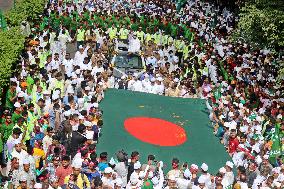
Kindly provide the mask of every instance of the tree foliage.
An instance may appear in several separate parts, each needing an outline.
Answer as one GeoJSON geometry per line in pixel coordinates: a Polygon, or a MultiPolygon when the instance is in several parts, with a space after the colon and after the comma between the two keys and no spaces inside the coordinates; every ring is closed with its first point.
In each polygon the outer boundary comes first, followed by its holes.
{"type": "Polygon", "coordinates": [[[15,7],[9,11],[5,14],[7,20],[10,25],[15,26],[19,25],[21,22],[27,20],[27,18],[36,18],[38,15],[43,13],[44,5],[45,7],[46,0],[16,0],[15,7]]]}
{"type": "Polygon", "coordinates": [[[283,2],[276,0],[269,0],[271,1],[263,0],[249,0],[245,5],[245,6],[241,8],[240,17],[237,30],[235,32],[235,36],[242,39],[246,42],[255,44],[259,47],[264,48],[271,48],[277,50],[284,47],[284,10],[283,6],[284,6],[283,2]]]}
{"type": "Polygon", "coordinates": [[[4,31],[0,31],[0,89],[7,85],[10,77],[14,70],[12,70],[13,65],[19,60],[19,56],[24,47],[25,36],[22,33],[20,27],[20,23],[27,20],[27,18],[36,18],[37,15],[43,12],[46,0],[16,0],[16,6],[9,11],[5,13],[5,17],[8,22],[8,30],[4,31]]]}

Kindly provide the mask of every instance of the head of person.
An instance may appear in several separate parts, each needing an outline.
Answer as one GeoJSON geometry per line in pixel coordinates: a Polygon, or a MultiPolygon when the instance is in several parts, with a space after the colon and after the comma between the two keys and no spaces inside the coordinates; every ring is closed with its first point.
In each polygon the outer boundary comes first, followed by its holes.
{"type": "Polygon", "coordinates": [[[113,173],[113,169],[110,167],[106,167],[104,171],[104,173],[103,173],[106,178],[110,178],[111,177],[113,173]]]}
{"type": "Polygon", "coordinates": [[[70,157],[66,155],[67,156],[63,156],[62,158],[62,162],[61,163],[64,168],[67,168],[70,164],[70,157]]]}
{"type": "Polygon", "coordinates": [[[23,169],[25,172],[29,172],[30,170],[30,161],[27,159],[26,158],[23,162],[23,169]]]}
{"type": "Polygon", "coordinates": [[[59,156],[55,156],[54,158],[53,156],[52,162],[55,167],[59,166],[60,164],[60,157],[59,156]]]}
{"type": "Polygon", "coordinates": [[[131,154],[131,158],[132,162],[137,162],[139,159],[140,158],[139,153],[138,151],[133,151],[131,154]]]}
{"type": "Polygon", "coordinates": [[[19,180],[20,188],[23,189],[27,189],[28,187],[27,182],[27,178],[25,177],[21,177],[19,180]]]}
{"type": "Polygon", "coordinates": [[[108,156],[107,152],[102,152],[100,155],[100,161],[103,162],[107,162],[108,156]]]}
{"type": "Polygon", "coordinates": [[[20,128],[15,128],[14,127],[13,132],[12,134],[14,139],[18,139],[22,132],[20,128]]]}
{"type": "Polygon", "coordinates": [[[177,158],[173,158],[172,163],[172,169],[178,169],[179,167],[179,160],[177,158]]]}

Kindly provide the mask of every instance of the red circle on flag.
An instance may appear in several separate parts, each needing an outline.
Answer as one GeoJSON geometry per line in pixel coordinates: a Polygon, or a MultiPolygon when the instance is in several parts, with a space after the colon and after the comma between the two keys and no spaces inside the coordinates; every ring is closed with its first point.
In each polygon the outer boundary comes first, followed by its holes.
{"type": "Polygon", "coordinates": [[[187,140],[186,131],[181,127],[175,124],[165,120],[156,118],[144,117],[132,117],[134,118],[129,118],[125,120],[124,124],[125,130],[138,139],[144,142],[160,146],[177,146],[182,144],[187,140]]]}

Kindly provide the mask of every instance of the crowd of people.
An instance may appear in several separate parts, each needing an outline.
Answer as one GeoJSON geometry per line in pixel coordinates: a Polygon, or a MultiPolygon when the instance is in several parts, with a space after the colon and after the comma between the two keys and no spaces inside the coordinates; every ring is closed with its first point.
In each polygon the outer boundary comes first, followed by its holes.
{"type": "Polygon", "coordinates": [[[239,42],[232,43],[228,39],[236,24],[236,17],[226,9],[221,10],[207,2],[196,0],[190,0],[177,12],[175,3],[169,0],[162,1],[156,0],[88,0],[64,1],[50,0],[43,15],[29,23],[22,24],[23,33],[28,34],[21,60],[17,67],[19,71],[11,78],[0,126],[1,177],[4,188],[30,189],[91,188],[142,188],[217,189],[226,188],[247,189],[284,188],[284,168],[282,151],[284,146],[283,103],[283,81],[277,82],[277,61],[284,59],[266,49],[253,49],[250,45],[239,42]],[[189,165],[179,162],[178,157],[173,157],[171,171],[164,172],[162,160],[157,160],[154,155],[148,154],[148,162],[139,162],[139,150],[132,152],[118,151],[114,158],[105,151],[97,155],[96,148],[103,125],[102,114],[99,104],[104,97],[104,91],[109,88],[113,88],[184,98],[198,98],[205,99],[214,132],[232,158],[216,173],[209,173],[209,168],[206,162],[201,165],[189,165]],[[145,63],[145,71],[141,73],[125,73],[119,79],[113,75],[114,65],[112,59],[118,52],[119,40],[129,43],[128,53],[139,55],[145,63]],[[70,45],[77,46],[75,55],[67,49],[70,45]]]}

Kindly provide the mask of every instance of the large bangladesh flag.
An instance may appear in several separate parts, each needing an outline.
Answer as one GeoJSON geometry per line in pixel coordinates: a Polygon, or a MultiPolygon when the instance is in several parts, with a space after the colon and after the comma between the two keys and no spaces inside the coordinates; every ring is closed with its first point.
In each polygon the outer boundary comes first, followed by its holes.
{"type": "Polygon", "coordinates": [[[145,163],[149,154],[155,155],[157,160],[161,160],[165,162],[165,169],[168,170],[171,168],[171,162],[172,158],[177,157],[181,162],[194,163],[199,166],[204,162],[209,165],[209,171],[215,173],[220,167],[224,166],[225,162],[230,159],[224,147],[214,135],[206,109],[205,100],[195,99],[185,99],[161,96],[143,93],[120,90],[110,89],[105,92],[105,97],[100,106],[104,111],[103,115],[104,123],[102,130],[102,135],[99,139],[99,143],[97,147],[98,153],[107,151],[110,157],[115,157],[115,153],[123,148],[130,156],[132,151],[137,150],[140,154],[141,161],[145,163]]]}

